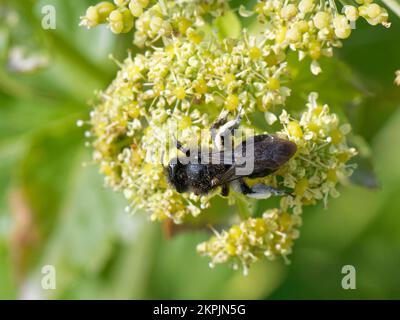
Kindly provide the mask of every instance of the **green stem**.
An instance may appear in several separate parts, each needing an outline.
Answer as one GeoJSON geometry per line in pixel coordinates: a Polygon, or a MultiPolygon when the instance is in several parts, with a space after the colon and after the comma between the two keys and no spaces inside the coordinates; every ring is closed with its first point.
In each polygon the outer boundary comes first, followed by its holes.
{"type": "Polygon", "coordinates": [[[33,98],[34,94],[30,87],[24,85],[20,82],[14,79],[9,75],[1,68],[0,69],[0,91],[4,92],[12,96],[17,97],[28,99],[33,98]]]}
{"type": "Polygon", "coordinates": [[[329,0],[329,5],[331,9],[334,13],[336,15],[338,12],[336,4],[334,0],[329,0]]]}
{"type": "Polygon", "coordinates": [[[238,209],[239,216],[241,220],[246,220],[252,216],[252,213],[251,206],[246,198],[245,200],[243,196],[238,194],[239,195],[235,195],[236,204],[238,209]]]}
{"type": "Polygon", "coordinates": [[[349,5],[353,5],[355,4],[350,1],[346,0],[339,0],[339,2],[343,5],[341,6],[349,5]]]}

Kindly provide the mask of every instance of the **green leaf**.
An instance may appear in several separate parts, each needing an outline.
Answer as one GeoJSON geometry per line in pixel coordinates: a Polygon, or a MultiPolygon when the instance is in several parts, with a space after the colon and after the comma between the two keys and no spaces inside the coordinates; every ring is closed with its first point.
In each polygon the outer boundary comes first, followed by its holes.
{"type": "MultiPolygon", "coordinates": [[[[96,277],[103,270],[114,247],[113,245],[118,238],[118,222],[124,214],[124,202],[120,196],[102,186],[102,178],[95,167],[82,167],[82,163],[89,155],[80,153],[75,159],[69,158],[73,169],[68,179],[64,179],[65,190],[62,198],[56,200],[59,212],[56,216],[51,234],[47,238],[38,267],[31,276],[35,279],[40,278],[40,268],[44,265],[55,265],[58,276],[57,289],[50,297],[57,297],[68,291],[76,279],[90,276],[88,282],[99,281],[96,277]]],[[[47,217],[55,213],[54,211],[46,211],[47,217]]],[[[35,283],[38,287],[38,279],[35,283]]]]}

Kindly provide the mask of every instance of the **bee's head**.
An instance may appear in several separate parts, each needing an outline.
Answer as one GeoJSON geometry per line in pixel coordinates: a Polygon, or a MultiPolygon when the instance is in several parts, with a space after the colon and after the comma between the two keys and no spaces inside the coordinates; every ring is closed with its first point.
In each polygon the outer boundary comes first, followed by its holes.
{"type": "Polygon", "coordinates": [[[187,165],[181,163],[178,158],[176,158],[171,160],[166,168],[166,172],[167,178],[170,184],[175,188],[177,192],[182,193],[188,191],[189,185],[188,187],[187,165]]]}

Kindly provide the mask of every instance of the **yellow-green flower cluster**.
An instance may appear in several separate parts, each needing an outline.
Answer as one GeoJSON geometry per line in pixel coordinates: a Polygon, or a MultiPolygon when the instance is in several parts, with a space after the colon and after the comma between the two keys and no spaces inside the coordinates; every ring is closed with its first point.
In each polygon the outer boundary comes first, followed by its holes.
{"type": "Polygon", "coordinates": [[[219,16],[227,10],[228,6],[225,0],[193,0],[189,1],[159,1],[142,14],[136,21],[134,42],[138,47],[149,46],[156,40],[163,36],[184,37],[188,38],[191,42],[199,43],[203,40],[204,34],[200,29],[205,25],[205,18],[208,17],[214,18],[219,16]]]}
{"type": "Polygon", "coordinates": [[[220,43],[216,41],[199,44],[177,39],[168,44],[164,49],[158,50],[152,55],[150,61],[149,72],[146,78],[150,85],[150,89],[139,94],[138,100],[156,99],[159,105],[182,105],[182,109],[186,109],[191,105],[212,105],[216,108],[225,108],[230,111],[242,109],[246,111],[254,111],[256,106],[263,110],[267,110],[271,105],[284,105],[286,97],[290,94],[290,90],[284,85],[287,77],[286,62],[282,62],[286,55],[266,45],[258,47],[255,42],[255,38],[247,38],[243,40],[227,40],[220,43]]]}
{"type": "Polygon", "coordinates": [[[387,10],[370,0],[358,0],[356,5],[345,5],[340,12],[334,0],[325,1],[309,0],[270,0],[258,2],[254,9],[258,14],[259,21],[266,24],[265,35],[269,40],[274,41],[276,45],[299,52],[299,58],[302,59],[306,56],[310,56],[313,61],[312,68],[313,73],[318,74],[320,71],[317,61],[322,55],[331,56],[333,47],[339,47],[342,45],[341,40],[349,37],[353,29],[357,20],[362,17],[372,25],[382,24],[387,27],[389,26],[388,19],[388,15],[387,10]]]}
{"type": "Polygon", "coordinates": [[[293,213],[300,214],[303,206],[313,204],[322,200],[326,206],[329,195],[336,198],[339,194],[336,188],[338,182],[343,181],[353,173],[354,165],[346,164],[356,153],[355,148],[349,147],[346,137],[351,131],[350,124],[340,124],[338,116],[330,111],[328,106],[317,103],[317,93],[310,93],[306,111],[302,114],[299,121],[292,118],[284,109],[279,118],[284,128],[277,134],[296,143],[298,148],[296,155],[280,171],[264,180],[268,183],[280,188],[290,188],[294,194],[281,199],[281,208],[285,210],[293,209],[293,213]]]}
{"type": "Polygon", "coordinates": [[[293,119],[284,109],[279,119],[284,128],[276,134],[294,142],[298,145],[298,150],[295,156],[275,174],[255,181],[249,180],[249,184],[262,182],[277,188],[291,190],[290,194],[281,198],[280,207],[266,212],[262,218],[251,218],[232,228],[228,231],[218,233],[208,241],[199,245],[198,250],[201,254],[210,257],[212,265],[225,262],[231,262],[236,266],[243,265],[245,272],[251,263],[256,261],[263,256],[274,258],[278,256],[286,257],[291,251],[292,242],[298,235],[298,231],[294,228],[300,226],[303,206],[314,204],[321,200],[326,206],[329,196],[337,197],[339,194],[336,188],[339,181],[344,182],[352,173],[354,166],[345,163],[356,154],[356,150],[347,144],[346,137],[351,128],[349,124],[340,125],[338,115],[329,112],[329,106],[317,103],[317,93],[310,93],[306,111],[302,113],[300,120],[293,119]]]}
{"type": "MultiPolygon", "coordinates": [[[[174,128],[171,119],[160,125],[159,118],[149,119],[148,123],[144,124],[137,118],[131,118],[137,111],[131,111],[132,105],[128,106],[126,111],[119,110],[112,100],[104,100],[92,114],[93,131],[97,139],[92,143],[96,150],[94,154],[94,160],[100,163],[100,170],[105,176],[105,183],[118,191],[122,191],[130,205],[126,210],[131,211],[141,210],[150,213],[152,220],[162,220],[169,218],[180,224],[187,214],[197,216],[201,210],[208,206],[208,196],[198,197],[191,194],[179,195],[168,186],[166,181],[161,157],[161,153],[165,145],[165,140],[174,128]],[[115,118],[107,117],[114,111],[115,118]]],[[[186,140],[198,134],[200,128],[195,126],[184,128],[180,133],[186,140]]],[[[103,95],[114,94],[113,100],[121,97],[112,85],[103,95]]],[[[193,119],[202,120],[197,112],[190,114],[193,119]]]]}
{"type": "MultiPolygon", "coordinates": [[[[118,156],[118,163],[120,167],[120,186],[123,191],[124,195],[128,200],[133,211],[140,210],[150,213],[151,219],[161,221],[167,218],[171,219],[176,223],[181,223],[188,214],[195,216],[199,215],[201,211],[209,206],[209,199],[213,194],[199,197],[193,194],[178,194],[168,185],[165,177],[163,153],[168,139],[174,131],[176,123],[173,117],[161,124],[160,118],[154,117],[149,117],[147,126],[142,134],[138,133],[133,136],[134,145],[129,148],[125,148],[118,156]]],[[[186,141],[193,141],[193,137],[200,137],[200,130],[202,123],[206,119],[202,117],[198,111],[192,111],[188,117],[179,111],[176,111],[175,118],[179,118],[183,119],[180,123],[188,118],[195,123],[190,126],[181,126],[179,129],[180,138],[186,141]]],[[[174,141],[169,141],[171,149],[175,149],[172,145],[174,141]]],[[[176,152],[171,152],[173,153],[167,157],[176,156],[176,152]]]]}
{"type": "Polygon", "coordinates": [[[101,164],[101,171],[105,174],[107,184],[124,193],[134,208],[143,209],[151,213],[153,219],[161,220],[168,217],[179,223],[188,214],[197,215],[200,209],[191,204],[200,200],[202,208],[208,205],[207,197],[179,196],[167,186],[160,160],[148,159],[149,149],[159,156],[163,141],[168,135],[179,129],[181,141],[189,142],[200,135],[200,129],[209,127],[211,121],[224,109],[234,113],[240,109],[251,112],[257,107],[265,110],[271,105],[283,103],[290,90],[282,85],[286,72],[285,63],[278,63],[285,57],[266,46],[260,49],[255,46],[255,39],[245,36],[246,40],[228,41],[222,43],[198,44],[177,39],[164,48],[126,58],[116,78],[107,90],[99,95],[101,101],[91,115],[92,133],[94,137],[95,160],[101,164]]]}
{"type": "MultiPolygon", "coordinates": [[[[350,124],[340,124],[338,116],[330,111],[329,107],[318,102],[316,93],[311,93],[305,111],[298,117],[293,117],[285,109],[285,102],[290,93],[286,54],[288,50],[298,51],[300,60],[308,55],[312,60],[311,69],[314,74],[321,72],[317,61],[322,55],[331,56],[333,48],[341,46],[341,41],[350,35],[353,24],[361,17],[372,25],[381,24],[388,27],[386,10],[369,0],[357,0],[354,5],[346,5],[338,9],[334,1],[296,0],[271,0],[259,2],[251,13],[242,6],[238,12],[245,17],[257,12],[259,21],[266,25],[262,35],[252,36],[244,29],[239,39],[220,38],[212,34],[209,21],[228,10],[227,0],[181,0],[177,1],[135,0],[115,0],[114,3],[102,2],[89,8],[81,23],[89,28],[106,23],[114,33],[127,33],[135,27],[134,43],[140,47],[151,47],[146,52],[127,57],[120,65],[120,69],[114,81],[105,91],[100,93],[90,121],[94,160],[99,163],[107,185],[123,193],[129,202],[128,211],[142,210],[149,213],[153,220],[171,219],[176,223],[182,223],[189,216],[196,216],[210,204],[210,200],[217,192],[201,197],[188,193],[178,194],[167,182],[163,166],[176,154],[174,142],[167,140],[176,134],[185,145],[205,143],[204,132],[223,110],[233,117],[240,112],[247,115],[264,113],[268,125],[278,120],[283,128],[275,134],[296,143],[298,150],[295,156],[279,170],[268,177],[247,181],[249,185],[261,182],[274,187],[287,190],[289,194],[282,197],[279,207],[266,211],[260,218],[251,217],[228,229],[217,232],[214,237],[198,246],[199,253],[211,258],[211,265],[228,262],[236,268],[243,267],[246,272],[251,263],[263,257],[274,258],[278,256],[287,257],[291,252],[293,241],[298,235],[303,207],[321,201],[326,205],[329,197],[338,197],[337,185],[351,175],[354,167],[347,162],[356,154],[356,150],[348,145],[346,137],[351,131],[350,124]],[[174,149],[174,154],[167,154],[168,149],[174,149]],[[271,108],[278,105],[283,108],[271,108]]],[[[395,80],[400,85],[400,73],[395,80]]],[[[248,121],[248,128],[256,128],[248,121]]],[[[237,197],[230,195],[230,203],[237,197]]]]}
{"type": "Polygon", "coordinates": [[[396,75],[395,80],[395,84],[399,86],[400,86],[400,70],[397,70],[395,74],[396,75]]]}
{"type": "Polygon", "coordinates": [[[279,209],[272,209],[267,211],[259,218],[250,218],[236,225],[232,226],[229,230],[219,233],[215,231],[215,235],[208,241],[198,245],[197,250],[202,255],[207,256],[211,259],[210,266],[212,267],[217,264],[222,263],[230,263],[234,269],[243,268],[245,274],[252,263],[266,256],[270,260],[280,256],[287,257],[292,251],[293,240],[297,238],[299,234],[297,229],[301,224],[301,217],[298,215],[293,215],[279,209]]]}
{"type": "Polygon", "coordinates": [[[198,43],[202,41],[204,34],[198,30],[206,24],[204,20],[208,17],[214,18],[220,15],[226,11],[228,7],[226,0],[191,0],[171,1],[165,0],[161,1],[149,0],[114,0],[114,3],[104,1],[88,8],[85,16],[81,17],[81,25],[91,28],[101,24],[107,24],[113,33],[126,33],[131,31],[135,27],[134,43],[139,47],[150,46],[159,39],[165,37],[173,37],[184,36],[193,41],[198,43]]]}
{"type": "Polygon", "coordinates": [[[175,123],[178,118],[180,125],[180,137],[186,141],[197,135],[207,118],[202,116],[198,111],[194,110],[187,115],[179,110],[175,110],[173,118],[168,118],[168,115],[164,109],[149,109],[138,104],[132,97],[134,88],[130,82],[126,81],[125,74],[133,62],[128,58],[126,63],[114,81],[106,91],[100,94],[100,102],[95,110],[91,114],[92,134],[94,138],[93,145],[95,149],[94,160],[100,164],[100,170],[105,176],[105,182],[115,190],[123,192],[130,204],[128,211],[142,210],[150,213],[153,220],[173,219],[176,223],[180,223],[187,214],[195,216],[200,213],[200,208],[208,207],[208,197],[199,197],[189,194],[179,195],[168,186],[166,181],[162,162],[162,152],[168,142],[167,137],[176,132],[175,123]],[[183,125],[185,121],[190,122],[183,125]]]}

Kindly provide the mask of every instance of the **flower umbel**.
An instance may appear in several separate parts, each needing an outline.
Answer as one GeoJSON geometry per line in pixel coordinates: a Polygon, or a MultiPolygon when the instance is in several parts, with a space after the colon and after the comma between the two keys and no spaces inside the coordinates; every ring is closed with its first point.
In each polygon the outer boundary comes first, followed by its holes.
{"type": "MultiPolygon", "coordinates": [[[[100,162],[102,171],[107,175],[106,182],[117,190],[122,190],[135,208],[148,209],[154,219],[161,220],[167,217],[171,218],[176,222],[181,222],[186,213],[197,215],[200,210],[190,204],[198,198],[188,195],[183,203],[180,196],[170,190],[163,176],[163,169],[159,161],[147,163],[146,154],[151,150],[160,150],[162,143],[162,137],[167,137],[169,132],[179,129],[181,141],[187,142],[194,137],[199,137],[201,128],[208,128],[211,121],[223,110],[233,113],[240,109],[250,113],[258,109],[265,110],[274,105],[282,105],[291,91],[283,85],[286,74],[286,64],[277,62],[270,65],[262,59],[262,55],[275,54],[267,45],[261,49],[258,59],[252,58],[254,38],[246,36],[245,40],[218,42],[199,45],[177,39],[166,47],[133,58],[129,56],[121,65],[121,69],[116,78],[108,89],[100,95],[99,104],[92,114],[91,119],[95,140],[93,144],[96,150],[95,159],[100,162]],[[164,201],[160,202],[160,196],[149,196],[157,191],[166,195],[164,201]],[[207,113],[201,112],[206,107],[207,113]],[[160,203],[165,204],[161,210],[160,203]],[[173,205],[166,198],[172,201],[173,205]]],[[[208,204],[203,199],[203,207],[208,204]]]]}
{"type": "Polygon", "coordinates": [[[275,0],[273,1],[261,1],[255,6],[254,10],[258,15],[259,22],[266,24],[266,28],[264,32],[266,38],[275,42],[278,46],[298,52],[300,60],[307,56],[311,57],[313,61],[311,68],[312,72],[316,74],[320,72],[317,61],[322,56],[332,56],[334,47],[342,47],[342,39],[347,39],[351,34],[357,20],[361,17],[365,19],[369,24],[374,25],[380,24],[389,27],[387,10],[370,0],[357,0],[358,6],[349,5],[345,5],[340,12],[335,1],[298,0],[275,0]]]}
{"type": "Polygon", "coordinates": [[[335,197],[339,196],[336,186],[338,182],[343,181],[352,174],[355,165],[348,165],[347,161],[356,155],[356,150],[348,146],[346,136],[351,132],[351,126],[347,124],[340,124],[338,116],[334,113],[330,113],[328,105],[324,105],[317,103],[317,93],[310,93],[306,111],[302,113],[300,120],[293,119],[284,109],[279,119],[285,128],[279,134],[296,143],[299,149],[295,157],[276,175],[283,178],[280,183],[275,182],[276,176],[268,177],[269,182],[279,186],[294,189],[294,196],[282,198],[281,205],[283,209],[293,208],[295,213],[300,213],[303,205],[314,204],[321,199],[326,206],[329,196],[335,197]]]}
{"type": "Polygon", "coordinates": [[[235,270],[241,266],[246,274],[250,265],[263,257],[273,260],[278,256],[285,257],[291,253],[292,249],[293,240],[297,238],[299,234],[296,228],[301,225],[301,217],[297,215],[292,215],[279,209],[272,209],[267,211],[259,218],[250,218],[237,225],[232,226],[229,230],[217,233],[209,241],[199,244],[197,249],[200,254],[211,258],[210,266],[220,263],[230,263],[235,270]]]}
{"type": "Polygon", "coordinates": [[[135,27],[134,44],[140,47],[146,46],[150,46],[155,42],[163,37],[170,38],[178,36],[183,36],[194,42],[200,42],[204,36],[198,29],[205,25],[204,19],[208,17],[214,18],[219,16],[225,12],[228,8],[227,1],[219,0],[162,1],[148,0],[114,0],[115,4],[105,1],[88,8],[85,15],[81,17],[81,25],[91,28],[98,26],[100,24],[107,24],[111,31],[117,34],[130,32],[135,27]]]}
{"type": "MultiPolygon", "coordinates": [[[[123,62],[116,62],[120,69],[110,86],[99,94],[90,121],[94,160],[99,164],[107,185],[123,193],[129,202],[128,211],[146,211],[153,220],[161,221],[168,218],[177,223],[184,223],[212,205],[212,199],[219,193],[213,192],[204,196],[197,196],[191,193],[178,193],[168,184],[163,166],[177,154],[166,154],[165,149],[175,149],[171,136],[178,135],[183,144],[210,144],[209,128],[222,112],[234,118],[239,114],[244,115],[243,130],[252,129],[256,134],[269,133],[294,142],[297,146],[297,154],[277,171],[266,177],[245,181],[249,184],[261,183],[287,191],[276,208],[270,208],[261,216],[256,216],[251,212],[239,222],[225,230],[218,230],[210,240],[199,245],[197,252],[210,258],[212,266],[221,263],[230,263],[234,268],[243,267],[246,273],[252,263],[263,257],[272,258],[282,256],[285,260],[292,251],[293,242],[298,236],[304,207],[322,202],[326,206],[330,197],[339,197],[338,184],[346,182],[356,166],[347,162],[358,153],[347,143],[352,126],[341,122],[338,115],[331,112],[329,106],[318,101],[318,93],[311,93],[303,112],[290,111],[286,103],[291,93],[291,66],[287,57],[292,50],[298,53],[298,65],[307,57],[311,62],[311,72],[316,75],[322,71],[319,61],[322,56],[332,57],[333,49],[343,46],[342,40],[350,38],[355,22],[362,18],[372,25],[389,26],[387,10],[370,0],[358,0],[352,5],[339,6],[336,1],[296,0],[259,1],[252,10],[241,6],[237,9],[242,18],[257,15],[261,32],[252,34],[245,29],[233,40],[219,31],[216,19],[229,11],[235,17],[235,8],[231,9],[225,0],[116,0],[112,3],[104,1],[88,8],[80,23],[90,29],[104,23],[114,34],[133,32],[133,43],[141,49],[133,57],[130,53],[123,62]],[[278,131],[265,132],[259,128],[269,128],[274,122],[278,131]]],[[[228,198],[230,205],[238,199],[234,193],[228,198]]],[[[398,70],[395,82],[400,86],[400,74],[398,70]]]]}
{"type": "Polygon", "coordinates": [[[301,116],[300,121],[290,117],[285,109],[279,118],[284,128],[276,134],[295,142],[298,147],[298,152],[287,164],[274,174],[260,180],[268,185],[280,188],[289,188],[293,192],[289,195],[282,197],[279,208],[270,210],[263,214],[262,218],[251,218],[232,228],[228,231],[223,231],[198,247],[200,254],[211,257],[212,265],[225,262],[232,262],[234,266],[242,265],[246,271],[248,266],[263,256],[274,258],[278,256],[286,257],[290,254],[293,241],[299,236],[296,227],[300,226],[303,206],[315,204],[319,201],[323,201],[326,206],[330,195],[336,198],[339,194],[336,188],[339,181],[344,182],[352,173],[354,166],[345,163],[356,154],[356,150],[347,145],[346,136],[350,131],[349,124],[340,125],[337,115],[330,113],[327,105],[317,104],[317,93],[310,93],[307,109],[301,116]]]}

